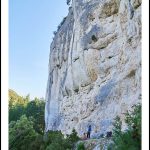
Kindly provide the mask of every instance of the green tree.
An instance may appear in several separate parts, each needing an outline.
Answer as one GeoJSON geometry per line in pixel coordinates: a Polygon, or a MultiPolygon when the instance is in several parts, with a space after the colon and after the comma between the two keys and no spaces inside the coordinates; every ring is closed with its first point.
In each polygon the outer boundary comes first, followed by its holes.
{"type": "Polygon", "coordinates": [[[80,140],[80,138],[79,138],[75,129],[73,129],[71,134],[69,136],[68,134],[66,140],[68,144],[69,145],[71,146],[69,147],[74,147],[76,142],[80,140]]]}
{"type": "Polygon", "coordinates": [[[76,133],[75,128],[70,135],[67,135],[67,138],[64,138],[64,135],[60,132],[62,131],[48,131],[46,134],[44,140],[45,138],[45,149],[48,150],[54,150],[52,149],[59,150],[70,150],[74,148],[75,144],[79,139],[78,135],[77,137],[77,131],[76,133]]]}
{"type": "Polygon", "coordinates": [[[9,108],[11,108],[16,105],[23,105],[27,103],[27,102],[23,97],[19,95],[14,91],[10,89],[9,90],[9,108]]]}
{"type": "Polygon", "coordinates": [[[45,106],[45,102],[40,100],[37,98],[33,99],[35,100],[29,102],[26,107],[25,112],[25,113],[27,117],[31,117],[33,118],[34,128],[38,133],[44,133],[44,125],[45,127],[44,120],[44,114],[45,106]]]}
{"type": "Polygon", "coordinates": [[[30,97],[28,94],[25,98],[19,95],[14,91],[10,89],[9,90],[9,122],[13,121],[17,121],[24,113],[25,115],[25,108],[30,99],[30,97]]]}
{"type": "Polygon", "coordinates": [[[77,146],[77,150],[85,150],[85,147],[83,142],[80,142],[77,146]]]}
{"type": "Polygon", "coordinates": [[[28,94],[24,99],[24,100],[27,104],[30,100],[30,94],[28,94]]]}
{"type": "Polygon", "coordinates": [[[66,150],[68,146],[69,145],[65,142],[64,135],[60,132],[62,131],[48,131],[45,136],[46,136],[45,140],[46,146],[46,150],[54,150],[52,149],[59,150],[66,150]]]}
{"type": "Polygon", "coordinates": [[[141,104],[136,104],[138,105],[133,106],[133,110],[125,114],[125,121],[127,125],[127,130],[123,132],[121,129],[122,123],[120,118],[118,117],[116,117],[114,125],[113,134],[113,139],[112,137],[113,145],[112,143],[109,147],[109,149],[114,150],[141,150],[141,104]]]}
{"type": "Polygon", "coordinates": [[[24,150],[28,149],[37,150],[54,150],[52,149],[59,150],[71,150],[79,139],[78,135],[77,137],[77,133],[74,128],[72,132],[72,133],[65,138],[61,131],[50,131],[44,135],[44,117],[45,103],[44,98],[40,99],[36,97],[33,101],[30,101],[30,96],[28,95],[24,97],[19,96],[16,92],[12,91],[10,91],[10,95],[9,116],[9,149],[12,150],[24,150]]]}
{"type": "Polygon", "coordinates": [[[16,105],[10,108],[9,109],[9,122],[14,121],[15,121],[19,120],[21,116],[25,114],[25,106],[23,105],[16,104],[16,105]]]}
{"type": "Polygon", "coordinates": [[[30,119],[29,121],[28,118],[24,115],[19,119],[21,120],[15,121],[17,122],[13,121],[9,124],[9,149],[12,150],[20,150],[33,149],[32,145],[34,140],[35,140],[38,135],[34,129],[33,127],[33,123],[30,119]]]}
{"type": "Polygon", "coordinates": [[[44,118],[45,102],[43,98],[41,100],[36,97],[35,98],[33,101],[30,101],[30,97],[29,93],[26,97],[22,97],[18,95],[15,91],[11,90],[9,90],[9,122],[13,121],[17,121],[22,115],[26,115],[28,118],[31,117],[34,124],[34,129],[39,133],[44,133],[44,126],[45,126],[44,122],[44,118]]]}

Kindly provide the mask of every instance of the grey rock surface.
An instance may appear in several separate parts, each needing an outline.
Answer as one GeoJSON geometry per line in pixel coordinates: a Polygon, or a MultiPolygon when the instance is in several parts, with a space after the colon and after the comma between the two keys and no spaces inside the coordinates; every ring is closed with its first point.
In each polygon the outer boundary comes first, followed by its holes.
{"type": "Polygon", "coordinates": [[[122,119],[124,119],[123,115],[132,105],[141,101],[139,97],[141,94],[141,0],[73,0],[68,15],[60,25],[50,46],[49,65],[49,72],[47,84],[45,114],[45,118],[46,130],[60,130],[67,135],[74,128],[78,131],[79,135],[87,131],[88,125],[92,124],[92,131],[91,135],[99,135],[104,132],[110,131],[112,128],[112,121],[118,114],[122,119]]]}

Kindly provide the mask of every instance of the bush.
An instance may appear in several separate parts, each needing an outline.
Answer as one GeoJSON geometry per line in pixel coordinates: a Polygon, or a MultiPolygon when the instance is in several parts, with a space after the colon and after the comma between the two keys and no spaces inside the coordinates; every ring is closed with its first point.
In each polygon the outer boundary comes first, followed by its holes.
{"type": "Polygon", "coordinates": [[[49,144],[47,145],[54,143],[62,143],[63,139],[64,139],[63,134],[59,131],[48,131],[45,136],[46,136],[45,139],[45,143],[49,144]]]}
{"type": "Polygon", "coordinates": [[[9,108],[9,122],[14,121],[15,121],[19,120],[21,116],[25,114],[25,106],[21,104],[17,104],[14,106],[9,108]]]}
{"type": "Polygon", "coordinates": [[[73,129],[71,134],[69,135],[67,135],[67,139],[66,139],[68,143],[71,147],[74,147],[75,143],[81,139],[79,138],[75,129],[73,129]]]}
{"type": "Polygon", "coordinates": [[[77,146],[77,150],[85,150],[85,147],[83,142],[80,142],[77,146]]]}
{"type": "Polygon", "coordinates": [[[40,100],[37,98],[33,99],[35,100],[29,102],[26,107],[25,109],[25,113],[28,118],[30,117],[34,118],[32,120],[34,124],[34,126],[33,124],[34,128],[38,133],[43,134],[44,132],[44,125],[45,127],[44,118],[45,102],[40,100]]]}
{"type": "Polygon", "coordinates": [[[19,119],[21,120],[11,122],[9,126],[9,149],[16,150],[22,150],[29,149],[33,149],[32,145],[34,140],[35,140],[38,135],[33,128],[33,122],[27,119],[28,118],[24,115],[19,119]]]}
{"type": "Polygon", "coordinates": [[[74,129],[72,132],[72,134],[68,135],[67,134],[67,138],[64,138],[64,135],[60,132],[62,131],[48,131],[46,134],[44,140],[45,138],[45,149],[48,150],[53,150],[55,147],[55,150],[67,150],[65,149],[71,150],[73,147],[76,141],[78,141],[79,137],[78,138],[77,133],[74,129]]]}
{"type": "Polygon", "coordinates": [[[60,143],[54,143],[50,144],[49,146],[47,146],[46,150],[65,150],[63,147],[62,148],[60,143]]]}
{"type": "Polygon", "coordinates": [[[141,150],[141,104],[136,104],[138,105],[133,106],[133,111],[129,112],[128,111],[125,115],[125,121],[127,124],[128,129],[127,130],[123,132],[121,129],[122,123],[120,117],[116,117],[114,124],[113,135],[113,139],[112,137],[113,145],[112,143],[110,147],[109,145],[109,149],[114,150],[141,150]]]}

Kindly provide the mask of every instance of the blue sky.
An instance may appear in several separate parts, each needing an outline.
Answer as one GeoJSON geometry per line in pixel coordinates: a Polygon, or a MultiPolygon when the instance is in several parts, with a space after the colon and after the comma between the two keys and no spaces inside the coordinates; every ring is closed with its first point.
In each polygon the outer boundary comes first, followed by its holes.
{"type": "Polygon", "coordinates": [[[63,18],[67,15],[68,11],[68,7],[65,0],[42,0],[44,1],[38,0],[9,0],[9,88],[13,89],[19,94],[23,96],[30,94],[30,98],[37,97],[45,97],[46,88],[48,76],[48,68],[49,50],[50,44],[52,40],[53,35],[53,31],[57,30],[57,27],[63,18]]]}

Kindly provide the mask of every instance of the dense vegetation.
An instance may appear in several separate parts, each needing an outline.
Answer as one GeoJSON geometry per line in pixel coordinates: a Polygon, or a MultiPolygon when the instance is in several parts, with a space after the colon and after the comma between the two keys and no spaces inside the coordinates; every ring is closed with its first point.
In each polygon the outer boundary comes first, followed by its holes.
{"type": "Polygon", "coordinates": [[[75,144],[79,139],[75,130],[71,131],[73,132],[65,138],[63,134],[59,131],[50,131],[45,134],[44,131],[44,110],[45,104],[44,100],[43,100],[36,98],[35,99],[31,101],[29,95],[25,96],[27,97],[22,97],[12,90],[9,90],[9,149],[12,150],[55,150],[71,150],[75,145],[75,144]]]}
{"type": "Polygon", "coordinates": [[[127,125],[127,129],[126,131],[122,131],[121,129],[122,127],[122,123],[120,117],[117,116],[114,123],[113,135],[112,142],[113,140],[113,144],[110,145],[109,149],[112,150],[141,150],[141,104],[140,104],[133,106],[133,110],[129,112],[129,110],[125,115],[125,121],[127,125]]]}
{"type": "Polygon", "coordinates": [[[85,147],[83,142],[80,142],[77,146],[77,150],[85,150],[85,147]]]}
{"type": "Polygon", "coordinates": [[[45,104],[44,100],[41,100],[37,98],[33,99],[35,100],[30,101],[30,97],[28,94],[25,98],[20,96],[15,92],[13,90],[9,90],[9,122],[14,121],[15,121],[19,120],[22,115],[24,115],[28,118],[32,118],[33,125],[35,130],[39,133],[43,133],[44,131],[44,112],[45,104]]]}

